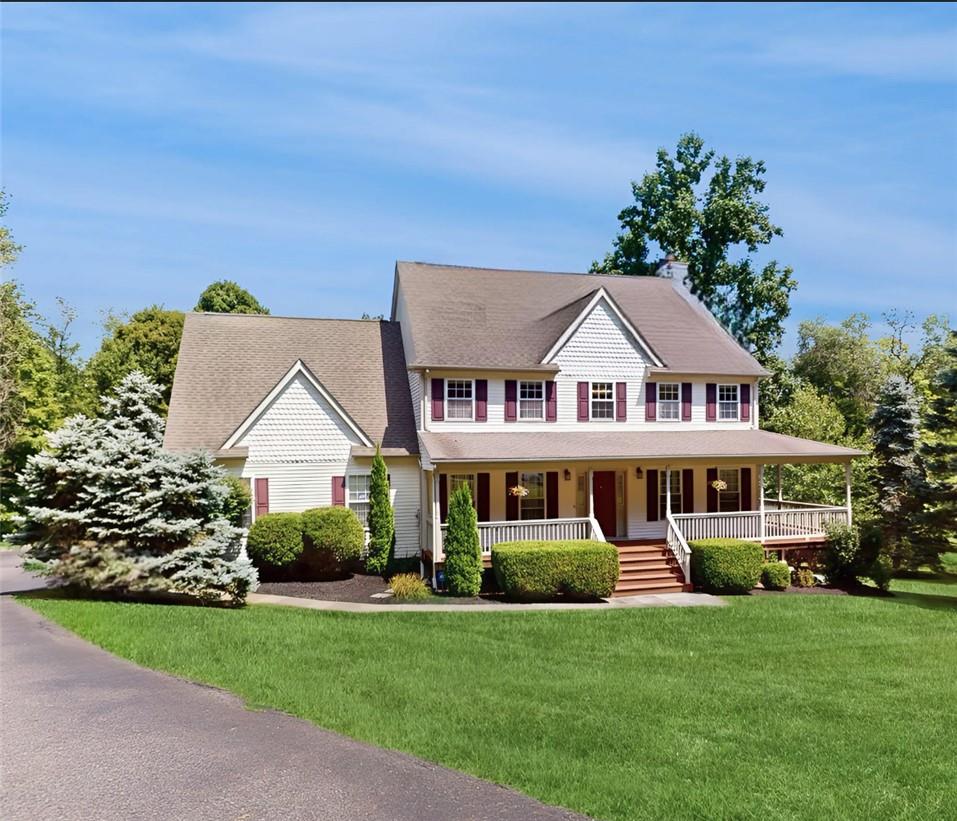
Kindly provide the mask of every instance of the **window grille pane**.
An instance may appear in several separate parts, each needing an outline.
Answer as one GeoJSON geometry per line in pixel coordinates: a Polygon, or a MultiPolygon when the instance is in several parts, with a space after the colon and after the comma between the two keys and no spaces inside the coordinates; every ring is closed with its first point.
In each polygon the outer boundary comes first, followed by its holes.
{"type": "Polygon", "coordinates": [[[519,418],[524,419],[544,419],[544,390],[543,383],[539,381],[520,381],[519,386],[519,418]]]}
{"type": "Polygon", "coordinates": [[[726,489],[718,492],[719,512],[737,512],[741,510],[740,499],[739,471],[736,469],[719,469],[719,479],[727,485],[726,489]]]}
{"type": "Polygon", "coordinates": [[[719,419],[724,420],[737,420],[739,414],[738,391],[738,385],[719,385],[718,389],[719,411],[719,419]]]}
{"type": "Polygon", "coordinates": [[[680,417],[679,394],[679,385],[676,383],[659,383],[658,388],[658,409],[657,418],[660,420],[678,420],[680,417]]]}
{"type": "Polygon", "coordinates": [[[520,509],[520,520],[538,520],[545,519],[545,475],[541,473],[521,473],[521,484],[528,489],[528,496],[519,497],[520,509]]]}
{"type": "Polygon", "coordinates": [[[594,419],[614,419],[614,402],[613,383],[607,382],[601,382],[599,383],[593,383],[591,387],[591,417],[594,419]]]}
{"type": "Polygon", "coordinates": [[[348,478],[348,507],[355,512],[363,526],[367,525],[369,510],[369,499],[370,475],[350,475],[348,478]]]}
{"type": "Polygon", "coordinates": [[[450,379],[447,383],[447,418],[452,419],[473,419],[473,384],[471,380],[460,380],[450,379]]]}
{"type": "Polygon", "coordinates": [[[474,505],[476,498],[475,474],[450,474],[448,487],[449,497],[457,490],[459,486],[464,484],[468,486],[470,491],[471,496],[474,505]]]}

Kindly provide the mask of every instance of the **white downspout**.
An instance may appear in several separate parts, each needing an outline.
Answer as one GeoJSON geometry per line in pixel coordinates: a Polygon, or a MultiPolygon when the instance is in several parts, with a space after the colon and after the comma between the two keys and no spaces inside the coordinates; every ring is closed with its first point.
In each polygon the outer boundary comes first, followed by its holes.
{"type": "Polygon", "coordinates": [[[762,462],[758,467],[758,481],[759,503],[760,529],[760,536],[763,547],[766,536],[766,522],[765,509],[764,486],[764,480],[765,466],[762,462]]]}
{"type": "Polygon", "coordinates": [[[845,466],[845,501],[847,512],[847,519],[848,525],[852,525],[852,465],[850,461],[848,461],[845,466]]]}

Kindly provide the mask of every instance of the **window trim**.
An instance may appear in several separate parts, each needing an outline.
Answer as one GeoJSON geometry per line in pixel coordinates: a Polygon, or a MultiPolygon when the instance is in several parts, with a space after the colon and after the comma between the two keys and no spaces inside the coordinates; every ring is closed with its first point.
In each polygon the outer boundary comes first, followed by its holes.
{"type": "MultiPolygon", "coordinates": [[[[526,422],[542,422],[546,421],[547,408],[546,407],[546,389],[544,380],[536,380],[518,379],[516,387],[516,420],[526,422]],[[523,384],[536,384],[541,386],[541,390],[542,396],[541,400],[542,415],[538,417],[532,417],[522,416],[522,402],[521,393],[523,384]]],[[[524,401],[539,401],[539,400],[526,400],[524,401]]]]}
{"type": "Polygon", "coordinates": [[[596,381],[589,381],[589,421],[602,422],[614,422],[616,418],[616,411],[615,404],[616,400],[615,389],[615,381],[598,380],[596,381]],[[608,401],[603,399],[599,400],[594,399],[594,386],[599,384],[611,386],[611,397],[608,401]],[[598,417],[594,416],[594,402],[609,402],[611,406],[611,416],[607,417],[598,417]]]}
{"type": "Polygon", "coordinates": [[[721,506],[721,497],[722,493],[727,493],[730,491],[716,491],[717,495],[717,513],[724,513],[742,512],[742,500],[741,467],[718,467],[717,469],[717,479],[722,480],[722,472],[735,472],[737,475],[737,489],[736,494],[738,498],[738,505],[736,511],[722,511],[721,506]]]}
{"type": "Polygon", "coordinates": [[[476,401],[476,394],[475,379],[465,378],[453,377],[444,379],[444,383],[445,422],[454,422],[475,421],[476,401]],[[470,417],[457,416],[453,418],[450,413],[450,401],[465,401],[458,397],[449,397],[450,384],[452,381],[465,383],[466,382],[471,385],[470,411],[470,417]]]}
{"type": "MultiPolygon", "coordinates": [[[[718,383],[716,386],[716,395],[715,399],[716,405],[716,421],[721,422],[736,422],[740,421],[740,385],[737,383],[718,383]],[[735,417],[722,418],[721,409],[722,404],[721,393],[721,388],[734,388],[735,394],[735,417]]],[[[724,400],[724,404],[729,404],[728,400],[724,400]]]]}
{"type": "Polygon", "coordinates": [[[518,521],[546,521],[548,514],[548,490],[547,471],[539,471],[531,470],[529,471],[519,471],[519,484],[523,482],[524,477],[533,474],[541,476],[542,480],[542,515],[541,519],[525,519],[523,516],[523,508],[522,503],[526,497],[518,497],[518,521]]]}
{"type": "Polygon", "coordinates": [[[681,408],[682,404],[681,387],[681,382],[658,382],[656,390],[656,416],[655,421],[662,422],[681,422],[681,408]],[[661,397],[663,386],[675,387],[676,391],[676,400],[667,400],[667,407],[675,406],[676,410],[676,415],[672,418],[663,418],[662,410],[666,403],[661,397]]]}
{"type": "MultiPolygon", "coordinates": [[[[351,488],[351,479],[354,478],[364,477],[368,479],[371,485],[371,471],[369,472],[357,472],[347,473],[344,478],[345,484],[345,493],[344,506],[348,509],[352,509],[351,488]]],[[[371,486],[369,488],[369,499],[362,503],[370,506],[371,513],[371,486]]],[[[366,523],[362,523],[363,528],[368,529],[368,513],[366,523]]]]}

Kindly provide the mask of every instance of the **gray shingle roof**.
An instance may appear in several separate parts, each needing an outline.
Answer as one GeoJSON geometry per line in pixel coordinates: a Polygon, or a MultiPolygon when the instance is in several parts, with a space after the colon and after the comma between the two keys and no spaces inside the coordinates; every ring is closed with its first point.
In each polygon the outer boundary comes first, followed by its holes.
{"type": "Polygon", "coordinates": [[[173,451],[194,448],[218,449],[300,358],[371,440],[384,446],[417,453],[415,426],[399,325],[392,322],[292,318],[254,315],[190,313],[186,317],[173,388],[164,445],[173,451]]]}
{"type": "Polygon", "coordinates": [[[520,369],[537,365],[598,289],[603,287],[672,373],[766,376],[766,370],[709,315],[680,292],[670,279],[654,277],[629,277],[474,268],[399,261],[395,271],[406,300],[415,348],[415,366],[520,369]]]}
{"type": "Polygon", "coordinates": [[[860,450],[787,436],[763,430],[745,429],[671,431],[625,431],[611,429],[604,431],[545,431],[474,433],[447,433],[423,432],[419,434],[422,447],[432,461],[524,461],[622,459],[750,458],[772,461],[843,461],[862,454],[860,450]]]}

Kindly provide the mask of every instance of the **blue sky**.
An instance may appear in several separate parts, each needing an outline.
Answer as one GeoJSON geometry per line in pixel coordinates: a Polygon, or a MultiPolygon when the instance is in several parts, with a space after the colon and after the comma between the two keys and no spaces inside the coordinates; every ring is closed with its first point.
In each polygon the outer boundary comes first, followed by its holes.
{"type": "Polygon", "coordinates": [[[388,311],[395,259],[582,271],[611,246],[618,211],[631,200],[629,182],[652,167],[655,150],[693,129],[720,152],[765,159],[772,217],[786,232],[767,254],[794,267],[799,282],[790,324],[817,315],[838,319],[858,309],[876,316],[892,307],[957,314],[957,6],[518,5],[514,6],[3,5],[3,185],[13,199],[7,221],[26,248],[13,273],[46,312],[60,295],[78,308],[77,336],[87,354],[97,345],[101,309],[134,310],[154,302],[189,310],[205,285],[216,278],[235,278],[278,314],[348,317],[388,311]]]}

